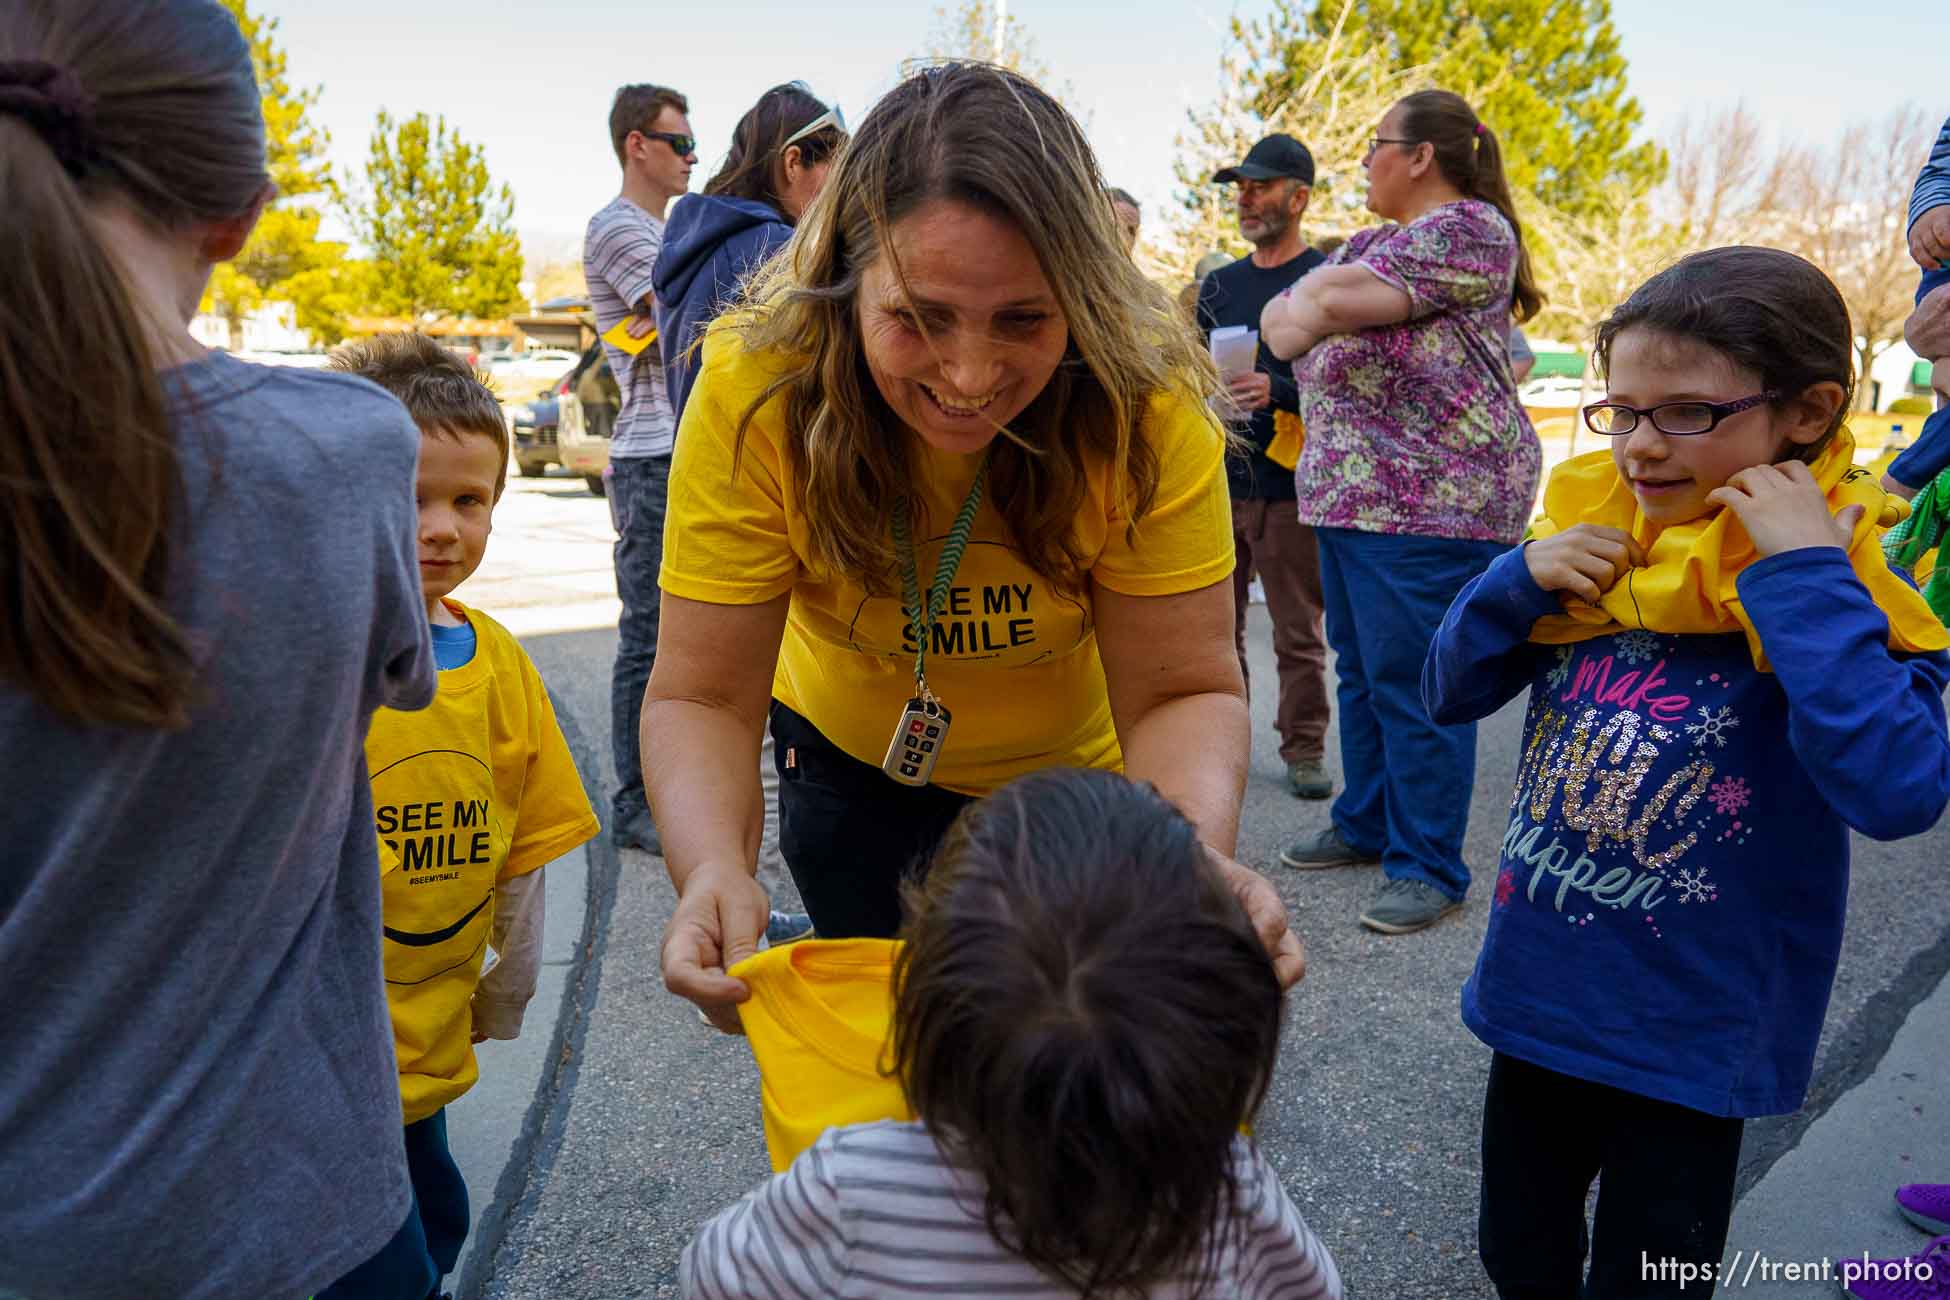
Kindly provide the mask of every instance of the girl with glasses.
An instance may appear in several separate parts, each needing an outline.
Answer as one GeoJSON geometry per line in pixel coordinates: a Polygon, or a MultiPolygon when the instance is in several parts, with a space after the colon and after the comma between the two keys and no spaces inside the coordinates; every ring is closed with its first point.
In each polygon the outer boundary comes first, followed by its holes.
{"type": "Polygon", "coordinates": [[[1522,754],[1483,951],[1462,996],[1464,1022],[1494,1051],[1483,1118],[1482,1260],[1501,1297],[1682,1295],[1678,1277],[1647,1287],[1644,1258],[1710,1266],[1722,1257],[1745,1118],[1792,1112],[1803,1103],[1836,967],[1848,889],[1850,828],[1886,841],[1928,830],[1950,802],[1950,755],[1941,695],[1950,677],[1949,637],[1925,601],[1884,562],[1877,525],[1897,516],[1871,475],[1856,468],[1845,418],[1853,386],[1852,333],[1842,296],[1814,265],[1776,249],[1726,248],[1691,255],[1644,284],[1600,326],[1596,349],[1609,392],[1586,417],[1613,445],[1557,467],[1529,545],[1504,555],[1457,597],[1429,652],[1423,692],[1437,722],[1479,720],[1529,690],[1522,754]],[[1586,1227],[1585,1196],[1602,1174],[1594,1224],[1586,1227]],[[1907,760],[1887,762],[1891,737],[1899,737],[1907,760]]]}

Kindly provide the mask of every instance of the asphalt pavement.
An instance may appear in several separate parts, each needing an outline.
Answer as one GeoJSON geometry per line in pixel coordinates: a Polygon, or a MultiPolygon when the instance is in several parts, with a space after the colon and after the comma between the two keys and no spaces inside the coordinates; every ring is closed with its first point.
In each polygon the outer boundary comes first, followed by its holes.
{"type": "MultiPolygon", "coordinates": [[[[616,849],[605,833],[571,871],[582,906],[550,877],[551,931],[551,964],[516,1058],[483,1057],[483,1081],[451,1121],[482,1213],[456,1291],[460,1298],[673,1296],[675,1262],[697,1225],[767,1175],[755,1070],[743,1041],[715,1034],[661,987],[657,948],[674,896],[658,858],[616,849]]],[[[1263,607],[1248,621],[1256,732],[1239,855],[1277,883],[1309,948],[1309,976],[1293,994],[1281,1062],[1256,1134],[1304,1214],[1336,1256],[1351,1296],[1469,1300],[1493,1295],[1476,1257],[1477,1131],[1488,1053],[1459,1023],[1456,997],[1477,953],[1517,754],[1521,700],[1482,724],[1467,855],[1479,874],[1465,910],[1423,934],[1388,939],[1362,930],[1354,919],[1379,877],[1374,868],[1296,874],[1277,865],[1278,848],[1325,825],[1327,804],[1298,802],[1284,791],[1271,720],[1273,667],[1263,607]]],[[[1799,1114],[1749,1124],[1724,1294],[1834,1295],[1834,1283],[1787,1280],[1787,1263],[1833,1267],[1842,1256],[1910,1254],[1927,1241],[1896,1217],[1889,1196],[1898,1181],[1950,1181],[1950,894],[1943,882],[1950,828],[1892,845],[1856,839],[1850,921],[1808,1103],[1799,1114]]],[[[607,510],[569,479],[522,482],[534,536],[504,507],[481,581],[461,595],[514,626],[547,681],[599,809],[613,786],[608,759],[609,671],[614,642],[594,548],[606,562],[607,510]],[[570,533],[580,548],[552,552],[570,533]]],[[[782,905],[794,898],[768,838],[760,877],[782,905]]],[[[1339,775],[1331,731],[1328,768],[1339,775]]]]}

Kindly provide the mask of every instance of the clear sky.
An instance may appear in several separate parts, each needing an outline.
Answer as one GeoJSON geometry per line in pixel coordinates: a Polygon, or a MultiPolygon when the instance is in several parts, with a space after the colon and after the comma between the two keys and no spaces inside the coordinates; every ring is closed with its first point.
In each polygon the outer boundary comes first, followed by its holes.
{"type": "MultiPolygon", "coordinates": [[[[688,95],[701,148],[695,188],[716,168],[735,121],[770,84],[802,78],[855,122],[927,43],[934,5],[890,0],[693,0],[553,0],[541,5],[482,0],[460,6],[413,0],[253,0],[253,10],[276,18],[294,84],[322,87],[316,116],[333,133],[332,159],[347,170],[361,166],[376,111],[440,113],[467,138],[485,148],[492,174],[514,186],[517,224],[532,257],[574,255],[585,220],[616,190],[617,168],[607,140],[606,113],[614,86],[631,80],[670,83],[688,95]]],[[[1743,102],[1780,133],[1827,142],[1845,124],[1915,100],[1932,115],[1950,114],[1950,18],[1934,0],[1613,0],[1633,86],[1653,130],[1685,113],[1743,102]]],[[[1263,0],[1008,0],[1066,99],[1085,114],[1108,179],[1136,193],[1151,216],[1172,199],[1174,141],[1189,108],[1214,98],[1228,19],[1262,13],[1263,0]]]]}

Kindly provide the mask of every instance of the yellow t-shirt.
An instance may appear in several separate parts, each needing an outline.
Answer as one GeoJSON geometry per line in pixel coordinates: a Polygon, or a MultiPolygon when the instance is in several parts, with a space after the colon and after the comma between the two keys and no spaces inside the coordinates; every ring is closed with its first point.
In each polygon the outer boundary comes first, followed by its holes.
{"type": "Polygon", "coordinates": [[[743,1026],[760,1071],[764,1129],[774,1172],[782,1172],[829,1128],[884,1119],[907,1121],[913,1117],[897,1078],[881,1073],[883,1063],[891,1067],[892,972],[899,941],[875,939],[813,940],[767,949],[733,966],[728,974],[747,983],[753,996],[739,1008],[743,1026]]]}
{"type": "MultiPolygon", "coordinates": [[[[733,477],[737,421],[774,372],[722,325],[709,332],[698,381],[686,406],[672,467],[661,576],[662,589],[684,598],[725,605],[759,604],[790,592],[792,599],[772,692],[849,755],[879,767],[913,683],[914,650],[898,594],[871,598],[852,580],[812,569],[804,506],[784,450],[783,405],[776,399],[755,415],[733,477]]],[[[927,652],[927,681],[953,716],[951,734],[933,775],[937,785],[980,795],[1024,772],[1058,765],[1119,769],[1123,763],[1111,719],[1089,595],[1060,595],[1009,546],[993,500],[985,497],[927,652]]],[[[1181,395],[1161,395],[1152,402],[1143,430],[1158,454],[1162,477],[1153,504],[1131,539],[1108,464],[1092,471],[1077,534],[1093,581],[1122,594],[1153,597],[1199,590],[1229,576],[1235,561],[1221,435],[1206,408],[1181,395]]],[[[978,469],[979,457],[938,453],[918,441],[927,536],[916,538],[916,566],[924,592],[931,583],[943,543],[978,469]]]]}
{"type": "MultiPolygon", "coordinates": [[[[773,1170],[781,1173],[830,1128],[882,1120],[909,1121],[915,1118],[898,1079],[892,1073],[893,967],[901,945],[897,939],[813,940],[765,950],[733,966],[728,974],[747,983],[753,996],[739,1007],[742,1024],[759,1070],[764,1130],[773,1170]]],[[[1250,1137],[1250,1124],[1239,1129],[1250,1137]]]]}
{"type": "Polygon", "coordinates": [[[366,744],[382,870],[385,977],[400,1073],[404,1123],[418,1122],[468,1091],[479,1074],[470,1037],[470,1009],[492,923],[496,883],[534,870],[594,836],[600,830],[539,675],[513,636],[495,621],[450,599],[446,604],[470,622],[476,634],[475,657],[459,668],[440,672],[436,697],[427,709],[412,713],[382,708],[374,715],[366,744]]]}

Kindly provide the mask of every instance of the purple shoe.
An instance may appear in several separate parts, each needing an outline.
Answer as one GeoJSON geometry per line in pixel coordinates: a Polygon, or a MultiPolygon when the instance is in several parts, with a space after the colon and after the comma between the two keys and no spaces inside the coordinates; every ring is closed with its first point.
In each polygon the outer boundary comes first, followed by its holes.
{"type": "Polygon", "coordinates": [[[1911,1222],[1934,1235],[1950,1234],[1950,1184],[1914,1184],[1901,1187],[1894,1194],[1900,1212],[1911,1222]]]}
{"type": "Polygon", "coordinates": [[[1950,1300],[1950,1236],[1941,1236],[1921,1253],[1910,1257],[1881,1260],[1855,1258],[1838,1261],[1841,1295],[1859,1300],[1950,1300]]]}

